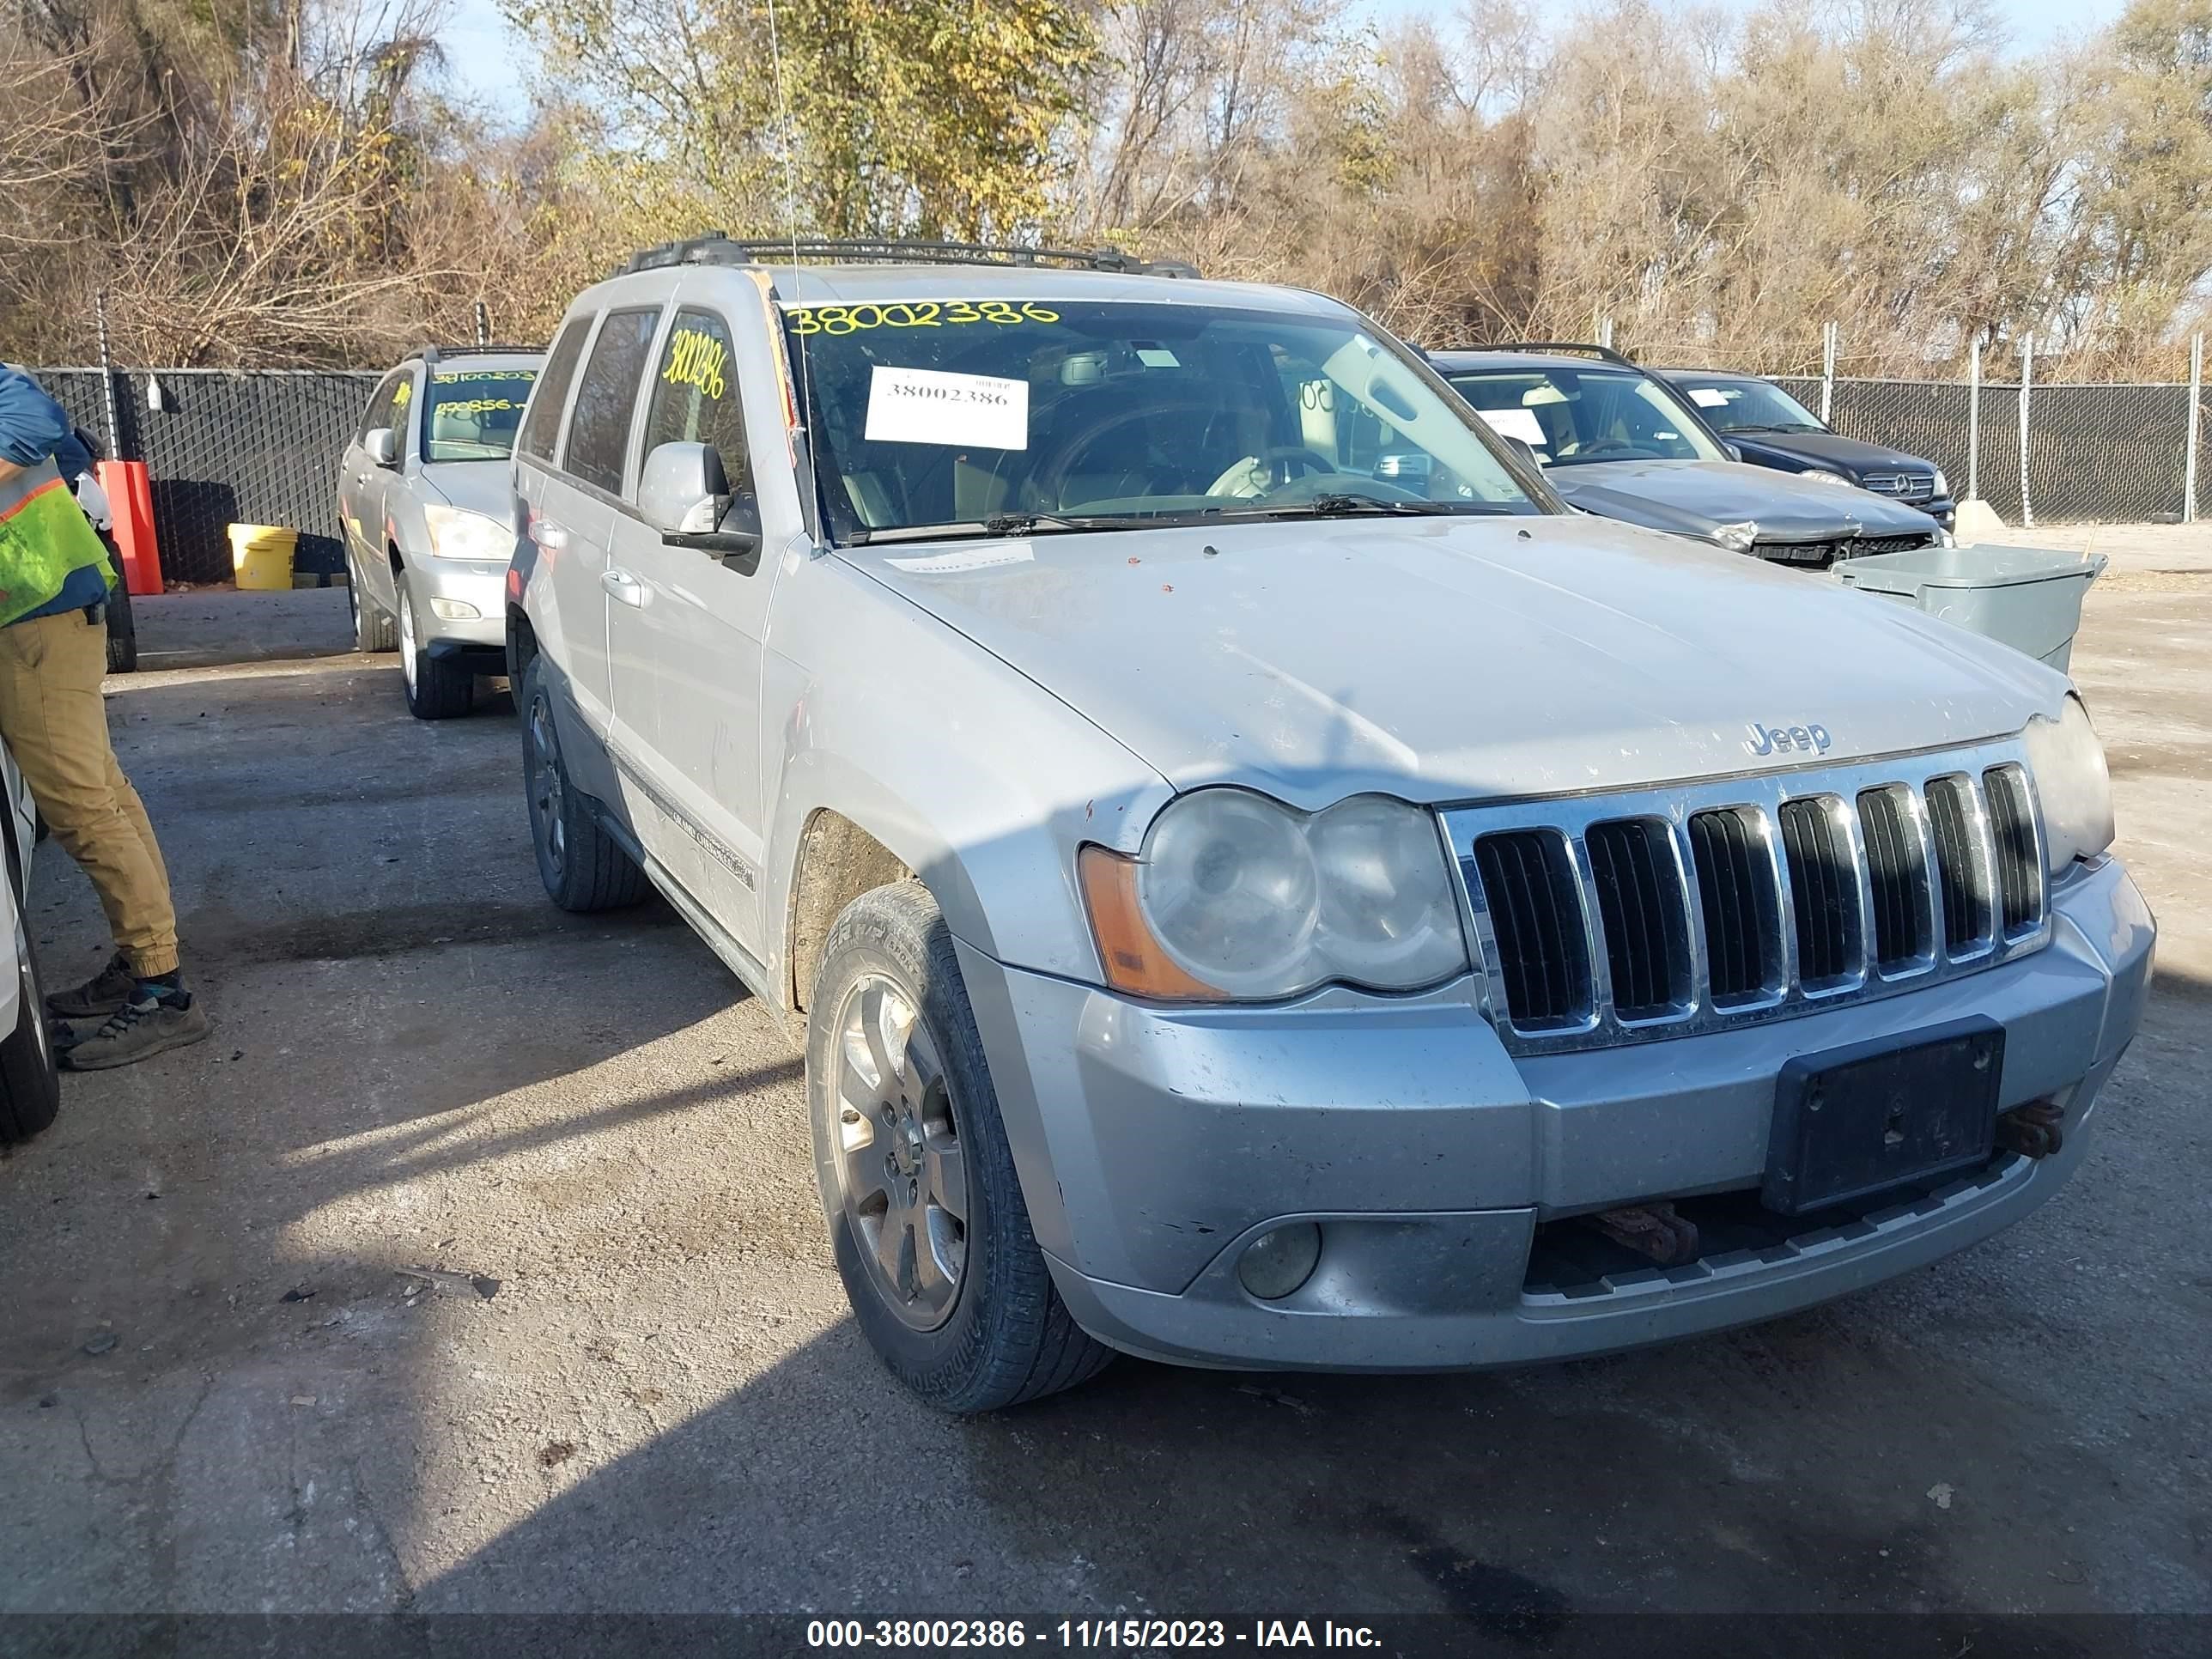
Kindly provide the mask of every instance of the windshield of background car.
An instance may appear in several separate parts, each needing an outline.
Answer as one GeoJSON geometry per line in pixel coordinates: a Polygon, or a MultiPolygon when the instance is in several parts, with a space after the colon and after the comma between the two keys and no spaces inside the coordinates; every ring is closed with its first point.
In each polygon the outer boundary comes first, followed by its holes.
{"type": "Polygon", "coordinates": [[[1675,384],[1709,423],[1723,431],[1822,431],[1826,429],[1818,417],[1779,387],[1758,380],[1717,380],[1707,382],[1680,379],[1675,384]]]}
{"type": "Polygon", "coordinates": [[[1726,460],[1727,455],[1681,409],[1664,386],[1639,374],[1610,368],[1546,368],[1452,374],[1449,381],[1498,433],[1526,441],[1546,466],[1629,460],[1726,460]]]}
{"type": "Polygon", "coordinates": [[[538,371],[534,368],[440,370],[432,375],[422,435],[424,460],[430,463],[475,460],[504,460],[511,454],[525,407],[538,371]]]}
{"type": "Polygon", "coordinates": [[[1411,511],[1540,513],[1463,411],[1353,319],[1311,318],[1183,305],[978,300],[786,307],[787,329],[824,498],[839,539],[931,526],[963,526],[1027,514],[1150,522],[1297,509],[1327,496],[1426,505],[1411,511]]]}

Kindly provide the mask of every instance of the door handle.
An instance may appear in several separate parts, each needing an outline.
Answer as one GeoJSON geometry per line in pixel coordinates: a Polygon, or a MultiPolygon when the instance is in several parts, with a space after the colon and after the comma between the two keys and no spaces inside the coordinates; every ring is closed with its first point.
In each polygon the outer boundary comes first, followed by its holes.
{"type": "Polygon", "coordinates": [[[645,592],[643,584],[630,573],[616,568],[610,568],[601,573],[600,580],[602,587],[611,598],[634,607],[641,607],[644,602],[645,592]]]}
{"type": "Polygon", "coordinates": [[[568,540],[568,533],[566,527],[553,520],[540,518],[531,529],[531,538],[541,548],[557,550],[567,547],[568,540]]]}

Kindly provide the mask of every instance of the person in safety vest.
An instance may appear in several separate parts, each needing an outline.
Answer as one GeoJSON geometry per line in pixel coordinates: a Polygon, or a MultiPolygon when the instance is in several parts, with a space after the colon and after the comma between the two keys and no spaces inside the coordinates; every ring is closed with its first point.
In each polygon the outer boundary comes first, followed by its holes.
{"type": "Polygon", "coordinates": [[[209,1036],[208,1015],[182,983],[174,909],[165,863],[143,805],[113,755],[102,694],[110,572],[106,554],[58,465],[55,454],[75,448],[69,417],[27,373],[0,365],[0,732],[55,839],[80,863],[99,893],[117,950],[110,963],[88,984],[46,998],[62,1064],[78,1070],[121,1066],[209,1036]]]}

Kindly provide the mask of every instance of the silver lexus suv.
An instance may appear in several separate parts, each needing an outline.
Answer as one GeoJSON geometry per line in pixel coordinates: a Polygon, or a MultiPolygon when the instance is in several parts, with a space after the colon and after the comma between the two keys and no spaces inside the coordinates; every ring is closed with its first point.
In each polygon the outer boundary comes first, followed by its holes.
{"type": "Polygon", "coordinates": [[[374,392],[340,463],[337,492],[357,648],[365,652],[399,651],[406,706],[420,719],[443,719],[469,713],[478,676],[504,672],[504,584],[513,550],[508,465],[517,429],[544,356],[532,348],[426,349],[390,371],[374,392]]]}
{"type": "Polygon", "coordinates": [[[1001,1407],[1085,1379],[1115,1352],[1231,1367],[1424,1370],[1592,1354],[1765,1319],[1899,1274],[1988,1237],[2051,1196],[2082,1156],[2101,1088],[2137,1027],[2154,924],[2118,861],[2102,750],[2063,676],[1911,611],[1639,528],[1577,514],[1411,350],[1340,303],[1102,255],[745,245],[710,239],[653,250],[574,301],[528,407],[513,467],[518,541],[504,627],[524,720],[527,812],[548,893],[578,911],[664,895],[757,998],[803,1033],[816,1164],[831,1248],[861,1328],[896,1376],[948,1410],[1001,1407]]]}

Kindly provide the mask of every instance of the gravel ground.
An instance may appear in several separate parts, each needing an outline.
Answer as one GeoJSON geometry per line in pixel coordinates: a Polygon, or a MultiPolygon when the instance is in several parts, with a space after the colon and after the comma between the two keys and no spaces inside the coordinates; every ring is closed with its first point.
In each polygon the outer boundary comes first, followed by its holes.
{"type": "MultiPolygon", "coordinates": [[[[110,682],[118,744],[164,837],[215,1041],[129,1071],[68,1079],[62,1122],[0,1164],[0,1612],[818,1611],[860,1613],[1452,1613],[1516,1642],[1603,1610],[2212,1613],[2212,1260],[2203,1197],[2212,981],[2212,586],[2176,578],[2095,592],[2075,665],[2112,745],[2126,846],[2166,930],[2148,1029],[2112,1084],[2094,1154],[2059,1200],[1985,1246],[1872,1292],[1764,1328],[1625,1358],[1506,1374],[1391,1380],[1247,1376],[1123,1363],[1088,1389],[988,1421],[949,1422],[908,1401],[865,1351],[826,1260],[794,1052],[701,945],[658,905],[614,920],[565,917],[538,890],[518,789],[519,734],[504,696],[457,723],[410,721],[392,659],[348,655],[341,592],[142,600],[149,672],[110,682]]],[[[103,934],[82,877],[51,850],[39,866],[32,921],[52,984],[96,967],[103,934]]]]}

